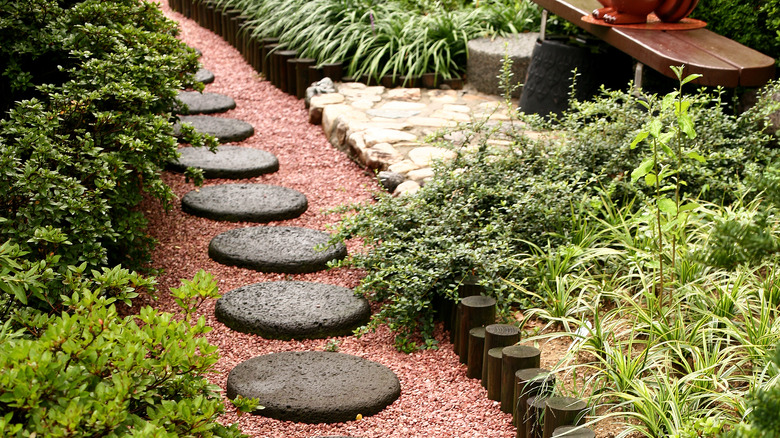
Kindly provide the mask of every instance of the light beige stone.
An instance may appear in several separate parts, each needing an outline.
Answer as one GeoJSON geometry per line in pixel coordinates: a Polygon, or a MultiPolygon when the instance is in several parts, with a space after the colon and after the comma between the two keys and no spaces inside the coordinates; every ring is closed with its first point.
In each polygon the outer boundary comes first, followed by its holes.
{"type": "Polygon", "coordinates": [[[413,170],[407,173],[407,178],[415,181],[419,183],[434,176],[434,170],[430,167],[424,167],[419,169],[413,170]]]}
{"type": "Polygon", "coordinates": [[[378,107],[386,110],[421,110],[426,108],[428,106],[426,104],[417,102],[393,101],[389,101],[378,107]]]}
{"type": "Polygon", "coordinates": [[[394,100],[398,100],[415,101],[420,100],[421,96],[421,92],[420,88],[397,88],[395,89],[388,90],[385,96],[389,99],[394,100]]]}
{"type": "Polygon", "coordinates": [[[407,196],[412,195],[419,191],[421,187],[419,183],[414,181],[408,180],[400,184],[393,192],[393,196],[407,196]]]}
{"type": "Polygon", "coordinates": [[[383,129],[390,129],[403,131],[408,130],[414,126],[409,123],[395,120],[387,120],[365,119],[367,120],[356,121],[350,124],[350,128],[354,130],[383,129]]]}
{"type": "Polygon", "coordinates": [[[408,155],[410,160],[421,167],[430,166],[434,161],[441,160],[450,160],[456,157],[456,152],[447,149],[429,146],[413,149],[408,155]]]}
{"type": "Polygon", "coordinates": [[[431,127],[435,128],[452,127],[457,126],[457,122],[450,120],[440,118],[432,117],[425,117],[418,116],[414,117],[411,117],[406,120],[411,125],[422,127],[431,127]]]}
{"type": "Polygon", "coordinates": [[[373,108],[374,105],[376,101],[369,99],[359,99],[351,102],[350,105],[354,108],[360,110],[365,110],[373,108]]]}
{"type": "Polygon", "coordinates": [[[393,146],[387,143],[380,143],[370,148],[367,148],[364,152],[362,161],[368,168],[373,169],[385,170],[391,165],[395,163],[400,162],[403,158],[400,153],[393,148],[393,146]]]}
{"type": "Polygon", "coordinates": [[[442,108],[443,111],[448,112],[466,113],[467,114],[471,112],[471,108],[467,105],[445,104],[442,108]]]}
{"type": "Polygon", "coordinates": [[[366,144],[363,137],[363,133],[357,132],[349,135],[346,140],[346,145],[350,154],[355,157],[359,158],[363,156],[364,152],[367,148],[366,144]]]}
{"type": "Polygon", "coordinates": [[[458,122],[468,122],[472,120],[471,115],[457,112],[451,112],[440,110],[434,112],[431,116],[455,121],[458,122]]]}
{"type": "Polygon", "coordinates": [[[372,146],[378,143],[389,143],[391,144],[406,141],[414,141],[418,138],[411,133],[405,132],[399,130],[382,128],[371,128],[366,130],[364,135],[365,141],[368,146],[372,146]]]}
{"type": "Polygon", "coordinates": [[[322,117],[322,122],[323,130],[326,136],[326,137],[330,137],[332,131],[334,127],[334,122],[336,121],[337,117],[347,112],[354,111],[349,105],[343,104],[336,104],[332,105],[329,105],[323,108],[322,117]]]}
{"type": "Polygon", "coordinates": [[[401,174],[405,175],[409,172],[420,168],[420,166],[416,164],[412,161],[407,159],[408,160],[403,160],[393,164],[393,165],[389,166],[388,170],[401,174]]]}
{"type": "Polygon", "coordinates": [[[365,88],[364,93],[369,94],[380,95],[384,93],[385,91],[385,87],[383,86],[371,86],[365,88]]]}
{"type": "Polygon", "coordinates": [[[322,107],[328,105],[341,103],[345,101],[344,95],[337,93],[327,93],[313,96],[310,100],[310,107],[314,107],[317,106],[322,107]]]}

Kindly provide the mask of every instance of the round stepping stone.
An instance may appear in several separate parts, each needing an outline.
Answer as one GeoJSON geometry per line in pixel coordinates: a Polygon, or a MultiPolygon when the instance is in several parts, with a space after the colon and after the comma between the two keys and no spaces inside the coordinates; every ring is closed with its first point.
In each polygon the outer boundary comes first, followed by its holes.
{"type": "Polygon", "coordinates": [[[194,79],[196,82],[200,82],[204,84],[209,84],[215,81],[215,75],[211,71],[204,68],[200,68],[194,75],[194,79]]]}
{"type": "Polygon", "coordinates": [[[255,357],[239,364],[229,373],[226,388],[228,398],[233,399],[239,395],[249,398],[257,398],[264,408],[253,413],[281,420],[308,423],[329,423],[354,421],[358,414],[365,416],[376,414],[400,396],[400,383],[396,375],[384,365],[358,357],[341,353],[308,351],[310,352],[282,352],[255,357]]]}
{"type": "Polygon", "coordinates": [[[351,334],[354,329],[368,322],[370,315],[370,308],[366,299],[355,295],[351,289],[338,286],[319,283],[296,281],[278,281],[252,284],[232,290],[216,301],[215,314],[218,320],[232,329],[240,332],[256,334],[268,339],[312,339],[351,334]]]}
{"type": "Polygon", "coordinates": [[[326,269],[328,261],[341,259],[347,256],[346,248],[343,244],[332,245],[320,250],[330,239],[330,234],[309,228],[259,226],[231,230],[218,235],[212,239],[209,245],[209,257],[222,264],[243,267],[264,272],[291,273],[308,273],[326,269]]]}
{"type": "Polygon", "coordinates": [[[179,91],[177,99],[179,103],[186,105],[187,109],[186,112],[182,106],[178,104],[176,110],[178,114],[208,114],[224,112],[236,108],[236,103],[231,97],[216,93],[203,93],[195,91],[179,91]]]}
{"type": "Polygon", "coordinates": [[[202,169],[204,178],[216,178],[239,179],[251,178],[264,174],[276,172],[279,168],[278,159],[272,154],[263,150],[231,145],[219,145],[216,154],[204,147],[185,147],[177,149],[181,156],[177,162],[170,163],[170,167],[176,171],[183,172],[189,167],[202,169]]]}
{"type": "Polygon", "coordinates": [[[181,201],[183,211],[196,216],[223,221],[239,221],[266,222],[290,219],[298,217],[307,210],[308,205],[306,196],[299,191],[280,186],[261,184],[219,184],[221,185],[205,186],[185,194],[181,201]]]}
{"type": "Polygon", "coordinates": [[[237,119],[218,117],[203,115],[195,115],[193,116],[179,116],[180,121],[174,124],[174,135],[180,138],[180,123],[186,123],[192,125],[197,132],[208,134],[215,136],[220,143],[237,142],[248,138],[254,134],[254,128],[248,123],[237,119]]]}

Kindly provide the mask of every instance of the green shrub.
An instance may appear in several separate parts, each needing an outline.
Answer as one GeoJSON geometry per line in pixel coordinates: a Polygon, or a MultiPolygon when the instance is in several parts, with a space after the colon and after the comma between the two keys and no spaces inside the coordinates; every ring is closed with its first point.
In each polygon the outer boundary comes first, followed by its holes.
{"type": "MultiPolygon", "coordinates": [[[[775,379],[772,383],[756,390],[747,401],[751,409],[743,422],[738,425],[731,431],[723,436],[735,438],[775,438],[780,437],[780,418],[777,414],[780,410],[780,380],[775,379]]],[[[777,376],[777,371],[780,367],[780,348],[779,346],[772,358],[772,362],[769,366],[775,369],[773,374],[777,376]]]]}
{"type": "MultiPolygon", "coordinates": [[[[0,247],[0,305],[2,309],[0,372],[0,437],[47,436],[240,437],[240,433],[235,426],[223,427],[216,420],[224,411],[219,387],[209,384],[205,377],[218,359],[217,349],[202,336],[210,330],[202,317],[191,324],[189,320],[178,320],[171,314],[144,307],[138,315],[122,317],[116,312],[115,303],[129,299],[152,283],[121,268],[89,273],[83,267],[70,267],[66,274],[61,275],[49,268],[46,262],[28,262],[15,244],[6,243],[0,247]],[[33,298],[46,302],[55,291],[59,293],[57,309],[41,312],[23,305],[33,298]],[[47,290],[50,283],[62,285],[60,290],[47,290]]],[[[216,280],[202,272],[191,282],[184,282],[178,294],[196,300],[203,296],[216,297],[216,280]]]]}
{"type": "Polygon", "coordinates": [[[707,22],[707,28],[715,32],[761,52],[776,59],[780,59],[780,1],[776,0],[701,0],[691,16],[707,22]]]}
{"type": "MultiPolygon", "coordinates": [[[[105,1],[58,1],[0,2],[0,54],[9,64],[3,78],[12,98],[33,94],[35,98],[16,102],[0,122],[0,241],[11,240],[19,244],[33,261],[52,255],[59,256],[57,269],[86,262],[91,269],[121,263],[137,268],[147,261],[152,241],[144,232],[146,221],[138,208],[144,193],[166,205],[173,195],[158,176],[162,167],[176,156],[176,140],[172,137],[171,114],[178,89],[190,85],[197,65],[196,55],[175,38],[177,29],[153,3],[134,0],[105,1]],[[29,70],[30,81],[19,82],[15,69],[29,70]],[[63,59],[55,76],[47,73],[53,61],[63,59]]],[[[189,138],[195,144],[203,144],[203,139],[189,138]]]]}
{"type": "MultiPolygon", "coordinates": [[[[529,304],[529,297],[507,287],[504,278],[533,290],[538,280],[529,265],[520,262],[532,249],[558,245],[584,238],[578,216],[601,204],[601,195],[618,202],[647,196],[641,187],[631,183],[629,173],[640,164],[638,153],[629,146],[647,121],[647,110],[637,102],[638,97],[622,91],[610,91],[590,102],[573,102],[570,111],[550,122],[526,115],[528,125],[551,132],[535,141],[524,137],[521,124],[500,127],[482,123],[471,124],[466,131],[466,142],[458,149],[459,158],[436,168],[436,176],[414,196],[395,198],[383,194],[375,204],[358,207],[357,215],[345,218],[337,237],[344,239],[360,236],[367,245],[366,253],[356,254],[344,262],[367,270],[367,275],[356,290],[384,304],[369,326],[385,323],[397,333],[396,344],[406,350],[431,343],[436,300],[456,298],[457,278],[476,274],[498,300],[500,309],[529,304]],[[491,146],[491,137],[510,142],[510,146],[491,146]]],[[[682,163],[680,178],[688,184],[682,189],[693,197],[720,202],[734,202],[750,166],[762,167],[773,161],[779,151],[767,147],[773,138],[762,133],[771,100],[763,100],[759,107],[740,116],[730,115],[718,96],[703,92],[692,96],[691,116],[698,129],[697,148],[708,159],[705,164],[682,163]]],[[[658,113],[659,99],[649,95],[650,112],[658,113]]]]}

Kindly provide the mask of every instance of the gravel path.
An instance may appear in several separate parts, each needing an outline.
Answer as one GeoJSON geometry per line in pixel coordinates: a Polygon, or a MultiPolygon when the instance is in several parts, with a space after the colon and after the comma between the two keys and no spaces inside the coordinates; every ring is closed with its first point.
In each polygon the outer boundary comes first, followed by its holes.
{"type": "MultiPolygon", "coordinates": [[[[158,2],[165,13],[181,24],[183,41],[203,51],[202,64],[216,75],[215,83],[206,86],[206,91],[226,94],[236,100],[237,108],[222,115],[245,120],[254,126],[256,134],[240,145],[267,150],[279,157],[280,169],[277,173],[239,181],[281,185],[300,191],[308,197],[309,209],[301,217],[270,225],[300,226],[326,230],[339,220],[336,215],[324,215],[323,211],[346,204],[369,201],[372,192],[379,189],[374,179],[327,142],[318,126],[310,125],[303,102],[281,92],[259,77],[234,49],[217,36],[169,9],[165,0],[149,0],[158,2]]],[[[348,435],[367,438],[374,437],[514,437],[510,415],[501,413],[497,402],[490,401],[478,381],[467,377],[440,328],[436,336],[443,343],[440,350],[405,354],[397,352],[392,345],[392,336],[385,327],[359,338],[349,337],[339,338],[341,352],[366,358],[384,364],[396,373],[401,383],[402,393],[399,399],[377,415],[346,423],[311,425],[280,421],[252,415],[238,416],[226,398],[228,413],[222,420],[226,423],[238,422],[243,431],[252,437],[307,438],[322,435],[348,435]]],[[[209,271],[218,279],[221,293],[256,282],[286,280],[316,281],[354,288],[362,275],[358,271],[346,269],[302,275],[267,274],[217,264],[207,257],[209,239],[221,232],[251,224],[245,223],[222,223],[183,214],[178,204],[171,212],[163,213],[157,205],[148,204],[145,209],[151,222],[150,232],[161,242],[154,254],[154,266],[165,270],[158,278],[160,291],[179,286],[181,278],[191,278],[200,268],[209,271]]],[[[298,341],[276,341],[234,332],[214,319],[214,300],[202,305],[200,312],[214,329],[208,336],[209,341],[219,346],[221,358],[210,380],[224,389],[228,372],[237,364],[252,357],[273,352],[323,350],[328,340],[298,341]]],[[[166,173],[164,178],[180,198],[193,188],[180,174],[166,173]]],[[[162,296],[152,305],[167,311],[176,311],[175,305],[169,296],[162,296]]],[[[359,242],[348,242],[349,251],[359,250],[359,242]]],[[[224,180],[208,180],[207,185],[228,182],[224,180]]]]}

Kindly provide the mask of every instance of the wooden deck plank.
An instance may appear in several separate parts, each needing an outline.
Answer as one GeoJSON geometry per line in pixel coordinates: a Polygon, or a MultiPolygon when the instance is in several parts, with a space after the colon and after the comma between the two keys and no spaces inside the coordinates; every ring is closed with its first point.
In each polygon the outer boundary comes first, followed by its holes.
{"type": "Polygon", "coordinates": [[[640,62],[670,77],[674,77],[669,66],[686,64],[686,73],[698,73],[705,75],[695,82],[702,85],[720,85],[728,87],[745,86],[761,86],[775,76],[775,59],[705,29],[682,31],[655,31],[594,25],[581,20],[582,16],[601,6],[597,0],[533,0],[536,4],[569,21],[631,56],[640,62]]]}

